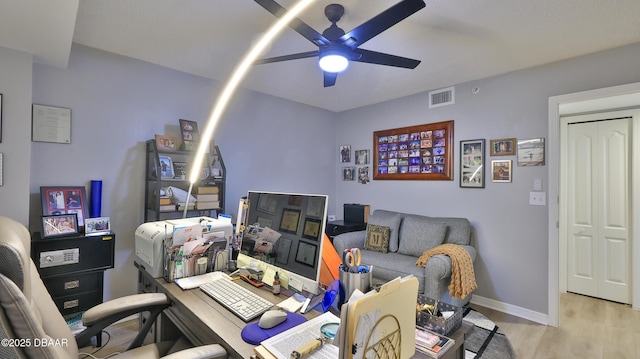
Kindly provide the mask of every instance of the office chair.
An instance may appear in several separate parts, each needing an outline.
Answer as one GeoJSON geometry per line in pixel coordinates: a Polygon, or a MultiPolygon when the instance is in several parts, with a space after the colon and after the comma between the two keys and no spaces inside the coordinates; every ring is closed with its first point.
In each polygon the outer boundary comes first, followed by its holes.
{"type": "MultiPolygon", "coordinates": [[[[135,313],[149,311],[154,318],[170,305],[170,301],[164,294],[154,293],[131,295],[103,303],[87,311],[83,316],[83,324],[89,327],[75,338],[44,285],[30,256],[30,235],[25,226],[9,218],[0,216],[0,358],[29,358],[74,359],[78,358],[78,345],[83,345],[89,341],[92,336],[99,335],[104,328],[118,320],[135,313]]],[[[113,358],[158,358],[162,349],[160,345],[153,344],[140,346],[151,325],[151,318],[131,345],[131,349],[113,358]]],[[[188,349],[162,357],[166,359],[187,358],[227,358],[226,352],[218,343],[188,349]]]]}

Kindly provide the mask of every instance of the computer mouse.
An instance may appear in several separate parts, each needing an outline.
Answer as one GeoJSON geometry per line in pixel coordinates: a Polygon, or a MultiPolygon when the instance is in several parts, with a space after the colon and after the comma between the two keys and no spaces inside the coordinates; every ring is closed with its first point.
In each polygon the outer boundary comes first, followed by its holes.
{"type": "Polygon", "coordinates": [[[280,310],[270,310],[262,314],[259,321],[258,326],[263,329],[269,329],[283,322],[287,319],[287,312],[280,310]]]}

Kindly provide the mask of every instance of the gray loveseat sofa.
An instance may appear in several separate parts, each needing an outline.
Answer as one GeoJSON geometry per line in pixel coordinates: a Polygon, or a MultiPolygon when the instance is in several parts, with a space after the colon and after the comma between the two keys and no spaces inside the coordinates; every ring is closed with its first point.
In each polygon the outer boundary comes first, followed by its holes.
{"type": "Polygon", "coordinates": [[[373,266],[373,272],[374,282],[382,282],[412,274],[419,280],[419,292],[431,298],[438,299],[457,306],[467,305],[471,297],[471,293],[462,299],[454,298],[449,295],[448,287],[451,280],[452,261],[447,255],[436,255],[430,258],[424,268],[417,266],[416,262],[423,252],[444,243],[450,243],[462,246],[469,254],[473,262],[476,257],[476,251],[472,244],[473,231],[469,221],[465,218],[429,217],[384,210],[376,210],[369,217],[368,224],[390,227],[388,252],[384,253],[365,249],[366,230],[341,234],[334,238],[333,244],[338,253],[343,253],[345,248],[361,248],[362,264],[373,266]]]}

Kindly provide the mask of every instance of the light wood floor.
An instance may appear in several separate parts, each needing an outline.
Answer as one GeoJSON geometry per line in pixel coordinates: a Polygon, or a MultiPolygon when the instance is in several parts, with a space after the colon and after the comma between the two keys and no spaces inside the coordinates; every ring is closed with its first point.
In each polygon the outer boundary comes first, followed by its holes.
{"type": "MultiPolygon", "coordinates": [[[[550,327],[490,309],[472,304],[472,308],[482,313],[497,324],[508,337],[516,353],[518,359],[567,359],[572,358],[609,359],[640,358],[640,311],[635,311],[629,306],[570,293],[560,295],[560,327],[550,327]]],[[[111,334],[110,342],[94,355],[104,357],[111,353],[124,350],[137,331],[138,320],[131,320],[113,326],[107,329],[111,334]]],[[[80,352],[93,353],[95,348],[81,348],[80,352]]],[[[107,336],[103,334],[103,342],[107,336]]]]}
{"type": "MultiPolygon", "coordinates": [[[[133,319],[131,320],[123,321],[106,328],[106,332],[110,333],[108,335],[103,332],[102,337],[103,348],[87,347],[79,348],[79,353],[88,353],[100,358],[104,358],[113,353],[121,352],[125,351],[128,346],[138,332],[138,319],[133,319]]],[[[90,358],[91,356],[79,355],[79,359],[90,358]]]]}
{"type": "Polygon", "coordinates": [[[472,304],[471,307],[482,313],[497,324],[508,337],[516,353],[518,359],[559,359],[576,358],[605,359],[640,358],[640,311],[635,311],[629,306],[575,294],[561,294],[560,303],[560,326],[556,328],[543,325],[493,310],[472,304]]]}

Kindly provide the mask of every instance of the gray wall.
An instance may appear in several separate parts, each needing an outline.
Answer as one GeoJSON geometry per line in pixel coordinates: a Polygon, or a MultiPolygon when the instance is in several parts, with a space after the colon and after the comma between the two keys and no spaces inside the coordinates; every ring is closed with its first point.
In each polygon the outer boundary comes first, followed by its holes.
{"type": "Polygon", "coordinates": [[[468,218],[477,231],[478,258],[475,266],[478,288],[473,294],[541,313],[547,313],[548,239],[548,207],[528,205],[529,192],[533,190],[533,179],[543,179],[543,191],[548,191],[547,166],[519,167],[515,164],[516,156],[489,157],[489,139],[547,137],[548,115],[548,100],[550,96],[640,81],[640,44],[531,69],[457,85],[454,105],[428,109],[428,97],[425,93],[338,114],[337,131],[337,144],[351,144],[352,150],[365,149],[373,150],[373,131],[450,120],[455,120],[454,148],[455,152],[454,181],[373,181],[368,185],[339,181],[340,172],[336,171],[338,206],[353,202],[370,204],[372,209],[386,209],[432,216],[451,216],[468,218]],[[486,175],[488,179],[491,159],[513,159],[513,183],[492,183],[487,179],[485,189],[459,188],[459,140],[486,138],[486,175]],[[479,94],[471,94],[474,87],[480,88],[479,94]]]}
{"type": "Polygon", "coordinates": [[[0,215],[9,217],[26,225],[28,224],[29,202],[29,187],[31,151],[30,137],[31,133],[32,59],[31,54],[0,47],[0,94],[2,94],[2,107],[1,122],[2,136],[0,146],[0,153],[3,153],[3,184],[0,188],[0,215]]]}
{"type": "MultiPolygon", "coordinates": [[[[547,166],[530,168],[514,167],[513,184],[487,182],[485,189],[460,189],[458,183],[458,145],[464,139],[515,137],[547,137],[547,100],[549,96],[640,81],[639,44],[528,70],[457,85],[455,105],[428,110],[426,93],[351,111],[336,114],[249,91],[242,91],[234,99],[215,136],[228,168],[227,212],[236,213],[236,200],[250,189],[323,193],[330,195],[330,212],[341,216],[342,203],[369,203],[373,209],[382,208],[429,215],[468,217],[476,228],[479,253],[477,263],[478,295],[541,313],[547,313],[547,207],[528,206],[527,199],[535,178],[541,178],[546,191],[547,166]],[[371,149],[373,131],[445,120],[455,120],[455,181],[373,181],[367,185],[341,181],[337,146],[350,143],[352,150],[371,149]],[[477,95],[470,94],[472,86],[481,88],[477,95]]],[[[0,92],[4,95],[2,152],[5,156],[4,186],[0,187],[0,211],[27,224],[28,210],[33,223],[39,220],[39,187],[43,185],[87,185],[92,178],[104,180],[103,214],[111,217],[118,237],[116,265],[118,270],[107,271],[106,293],[109,298],[134,292],[133,234],[143,217],[143,184],[144,142],[157,133],[178,134],[177,119],[184,118],[204,123],[219,87],[218,83],[128,58],[74,44],[67,70],[34,64],[31,74],[31,56],[0,48],[0,92]],[[72,108],[72,144],[66,145],[30,142],[31,102],[72,108]],[[30,209],[25,208],[31,194],[30,209]]]]}
{"type": "MultiPolygon", "coordinates": [[[[36,142],[31,143],[33,154],[31,166],[31,230],[38,230],[41,210],[39,191],[40,186],[88,186],[92,179],[103,180],[102,216],[110,216],[116,237],[116,270],[106,271],[105,296],[111,298],[133,293],[136,289],[134,258],[134,231],[143,221],[145,142],[156,134],[179,134],[178,120],[182,118],[199,122],[199,128],[203,128],[220,87],[218,83],[129,58],[74,44],[68,68],[62,69],[34,64],[33,103],[72,108],[72,144],[60,144],[36,142]]],[[[228,171],[226,213],[237,214],[238,199],[252,189],[322,193],[334,197],[335,185],[328,173],[333,170],[334,120],[329,112],[247,91],[238,94],[224,116],[214,137],[221,150],[228,171]]]]}

